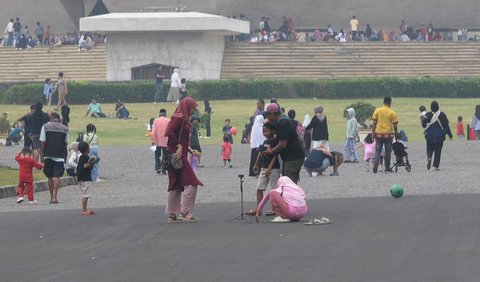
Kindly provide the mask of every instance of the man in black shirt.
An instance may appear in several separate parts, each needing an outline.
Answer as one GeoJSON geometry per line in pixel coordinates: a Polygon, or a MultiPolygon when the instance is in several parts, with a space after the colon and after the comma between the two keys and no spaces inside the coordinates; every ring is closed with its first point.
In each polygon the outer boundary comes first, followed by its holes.
{"type": "Polygon", "coordinates": [[[275,103],[270,103],[267,107],[267,119],[271,122],[275,122],[277,126],[277,137],[279,144],[273,148],[266,150],[264,154],[280,154],[283,161],[282,175],[290,178],[293,182],[297,183],[300,177],[299,174],[305,157],[304,152],[300,144],[296,129],[292,124],[290,120],[282,117],[280,106],[275,103]]]}

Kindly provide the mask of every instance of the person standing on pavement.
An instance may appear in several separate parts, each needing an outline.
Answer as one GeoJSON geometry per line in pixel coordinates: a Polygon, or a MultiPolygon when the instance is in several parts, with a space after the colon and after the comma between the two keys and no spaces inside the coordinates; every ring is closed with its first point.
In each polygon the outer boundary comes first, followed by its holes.
{"type": "Polygon", "coordinates": [[[425,131],[425,137],[427,145],[427,169],[430,170],[432,162],[432,157],[434,153],[434,156],[433,166],[437,172],[439,169],[441,154],[445,137],[448,134],[450,142],[453,138],[449,125],[449,121],[445,113],[441,112],[437,101],[432,101],[431,106],[431,111],[426,114],[425,118],[422,122],[422,125],[425,131]]]}
{"type": "Polygon", "coordinates": [[[59,204],[57,196],[60,183],[60,179],[63,175],[65,170],[64,165],[67,156],[68,134],[68,127],[62,124],[59,114],[54,111],[51,115],[51,121],[42,126],[39,141],[40,139],[41,145],[40,156],[44,163],[44,168],[43,170],[45,175],[48,179],[48,184],[51,198],[50,199],[50,204],[59,204]]]}
{"type": "Polygon", "coordinates": [[[476,140],[480,140],[480,105],[476,105],[475,110],[475,112],[473,116],[471,124],[471,128],[473,128],[475,132],[475,138],[476,140]]]}
{"type": "Polygon", "coordinates": [[[299,174],[304,161],[305,155],[300,143],[296,129],[292,124],[290,120],[282,117],[282,115],[279,104],[271,103],[266,108],[268,122],[275,122],[277,126],[277,137],[279,144],[273,148],[268,149],[263,153],[269,155],[280,154],[283,161],[282,175],[290,178],[296,184],[300,178],[299,174]]]}
{"type": "Polygon", "coordinates": [[[168,137],[165,136],[165,132],[167,128],[170,121],[167,117],[167,113],[165,109],[161,109],[159,113],[159,118],[155,119],[152,126],[151,137],[153,143],[156,147],[155,154],[155,170],[157,174],[161,174],[166,175],[166,168],[161,165],[161,157],[167,153],[167,149],[168,137]]]}
{"type": "Polygon", "coordinates": [[[346,110],[347,122],[347,129],[345,147],[345,163],[353,162],[354,163],[358,163],[358,156],[356,148],[356,142],[358,134],[358,125],[357,121],[355,117],[355,111],[353,108],[349,108],[346,110]]]}
{"type": "Polygon", "coordinates": [[[398,116],[391,108],[392,98],[388,96],[384,98],[384,103],[383,107],[377,108],[374,112],[372,116],[373,123],[372,134],[376,141],[376,145],[375,158],[373,169],[373,173],[377,173],[381,155],[383,146],[385,147],[384,160],[385,172],[392,172],[390,165],[391,154],[392,146],[392,142],[398,130],[397,126],[398,122],[398,116]]]}
{"type": "Polygon", "coordinates": [[[324,108],[319,105],[314,108],[314,115],[312,119],[306,127],[305,129],[307,132],[311,132],[311,141],[310,150],[318,147],[323,144],[329,150],[329,137],[327,117],[324,113],[324,108]]]}
{"type": "Polygon", "coordinates": [[[168,139],[167,148],[168,152],[172,153],[172,159],[176,160],[181,159],[182,163],[181,168],[176,169],[169,165],[168,172],[169,180],[167,200],[166,211],[168,218],[168,223],[172,223],[180,221],[194,221],[199,220],[191,214],[194,208],[197,190],[198,185],[203,186],[202,182],[197,178],[187,158],[191,129],[190,118],[197,106],[196,102],[192,97],[187,97],[181,101],[176,109],[166,130],[165,135],[168,139]]]}
{"type": "Polygon", "coordinates": [[[165,77],[163,74],[161,65],[159,66],[155,74],[155,80],[156,90],[154,99],[154,103],[165,102],[165,98],[163,96],[163,80],[165,77]]]}

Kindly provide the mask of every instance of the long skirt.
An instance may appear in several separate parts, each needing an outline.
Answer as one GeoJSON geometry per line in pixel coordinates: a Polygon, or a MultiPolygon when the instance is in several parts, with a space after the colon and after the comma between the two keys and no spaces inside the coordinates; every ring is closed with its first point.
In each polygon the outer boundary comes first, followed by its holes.
{"type": "Polygon", "coordinates": [[[178,101],[180,97],[179,88],[177,87],[170,87],[167,97],[167,101],[173,102],[178,101]]]}

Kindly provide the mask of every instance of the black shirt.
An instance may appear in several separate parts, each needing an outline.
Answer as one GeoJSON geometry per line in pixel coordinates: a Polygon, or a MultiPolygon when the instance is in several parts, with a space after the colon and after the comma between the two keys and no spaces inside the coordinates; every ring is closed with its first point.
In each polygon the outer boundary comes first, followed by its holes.
{"type": "Polygon", "coordinates": [[[319,150],[312,150],[304,162],[304,166],[307,168],[312,169],[316,169],[321,167],[325,158],[328,158],[329,162],[332,167],[334,165],[334,161],[332,157],[325,155],[325,153],[319,150]]]}
{"type": "MultiPolygon", "coordinates": [[[[275,155],[263,155],[261,159],[261,167],[264,168],[268,168],[275,155]]],[[[278,140],[274,139],[268,140],[270,139],[268,139],[264,141],[262,146],[267,149],[276,147],[278,144],[278,140]]],[[[280,164],[278,160],[277,160],[273,166],[272,168],[276,169],[280,169],[280,164]]]]}
{"type": "Polygon", "coordinates": [[[156,83],[160,84],[163,83],[163,76],[161,72],[159,71],[157,71],[155,75],[156,81],[156,83]]]}
{"type": "Polygon", "coordinates": [[[84,164],[88,163],[89,157],[87,154],[82,154],[79,159],[77,169],[77,180],[80,181],[92,181],[91,175],[91,171],[92,167],[88,168],[84,168],[84,164]]]}
{"type": "Polygon", "coordinates": [[[312,140],[316,141],[325,140],[329,140],[328,125],[326,115],[323,121],[320,121],[316,115],[312,118],[310,124],[306,127],[306,131],[313,129],[312,136],[312,140]]]}
{"type": "Polygon", "coordinates": [[[301,159],[305,158],[304,152],[300,144],[298,135],[295,128],[292,124],[290,120],[285,118],[281,118],[277,123],[277,138],[278,142],[282,141],[287,140],[287,146],[279,153],[284,161],[289,161],[301,159]]]}

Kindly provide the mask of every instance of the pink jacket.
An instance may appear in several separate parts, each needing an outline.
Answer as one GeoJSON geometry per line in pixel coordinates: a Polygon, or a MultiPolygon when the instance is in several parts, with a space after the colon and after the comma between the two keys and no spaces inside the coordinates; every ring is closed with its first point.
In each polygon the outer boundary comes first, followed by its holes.
{"type": "Polygon", "coordinates": [[[165,133],[166,129],[167,128],[170,121],[171,120],[163,116],[156,119],[155,118],[152,128],[151,137],[153,142],[155,142],[156,147],[167,147],[168,137],[165,137],[165,133]]]}
{"type": "MultiPolygon", "coordinates": [[[[282,195],[282,197],[289,207],[306,207],[306,203],[305,194],[303,190],[293,182],[290,178],[284,176],[279,178],[278,183],[278,188],[271,190],[276,191],[282,195]]],[[[262,210],[262,209],[269,199],[269,193],[266,194],[258,206],[258,209],[262,210]]]]}

